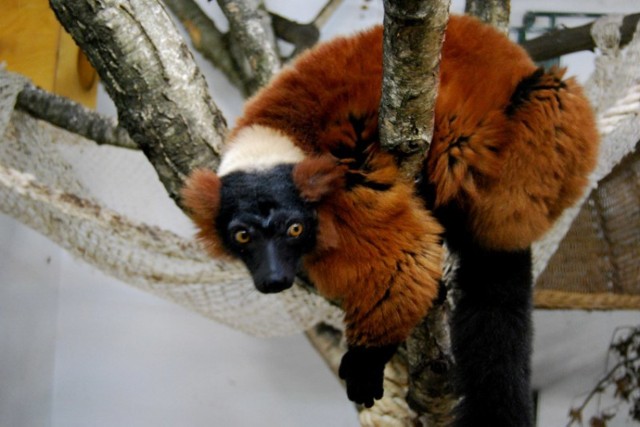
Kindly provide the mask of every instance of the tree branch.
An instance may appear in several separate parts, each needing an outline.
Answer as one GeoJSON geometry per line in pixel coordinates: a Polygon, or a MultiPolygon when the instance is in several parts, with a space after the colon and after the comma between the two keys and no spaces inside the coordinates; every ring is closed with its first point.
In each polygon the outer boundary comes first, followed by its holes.
{"type": "Polygon", "coordinates": [[[231,83],[242,91],[245,96],[249,94],[248,86],[251,76],[246,74],[243,69],[229,52],[235,48],[230,45],[228,37],[218,29],[214,22],[206,15],[194,0],[162,0],[179,19],[189,34],[193,47],[217,68],[225,74],[231,83]]]}
{"type": "Polygon", "coordinates": [[[296,56],[301,52],[315,45],[319,39],[320,35],[320,31],[313,22],[305,24],[299,23],[288,19],[274,13],[270,13],[274,31],[277,37],[289,43],[293,44],[295,48],[293,52],[290,56],[292,58],[296,56]]]}
{"type": "Polygon", "coordinates": [[[453,387],[452,378],[453,360],[449,330],[450,305],[447,300],[433,307],[421,324],[417,326],[407,342],[407,363],[409,367],[409,391],[406,398],[410,407],[419,414],[429,427],[449,426],[453,420],[452,412],[457,400],[453,387]]]}
{"type": "Polygon", "coordinates": [[[230,23],[230,32],[233,40],[243,51],[253,75],[254,88],[263,87],[279,70],[281,64],[275,41],[275,37],[271,24],[271,19],[264,6],[262,0],[218,0],[218,3],[230,23]]]}
{"type": "Polygon", "coordinates": [[[303,24],[292,21],[275,14],[271,13],[274,30],[277,37],[293,44],[296,48],[289,58],[293,58],[306,49],[316,44],[320,36],[320,28],[322,28],[344,0],[329,0],[316,16],[311,23],[303,24]]]}
{"type": "Polygon", "coordinates": [[[99,144],[106,144],[131,149],[138,149],[137,145],[129,136],[126,130],[120,127],[111,119],[103,116],[69,99],[48,92],[28,82],[17,98],[16,106],[36,118],[44,120],[54,125],[92,140],[99,144]]]}
{"type": "Polygon", "coordinates": [[[472,15],[502,31],[502,32],[506,34],[509,28],[510,6],[510,0],[467,0],[465,7],[465,14],[472,15]]]}
{"type": "Polygon", "coordinates": [[[99,74],[118,110],[119,122],[143,151],[156,170],[170,196],[179,204],[179,192],[188,173],[195,168],[204,166],[215,168],[226,127],[224,119],[211,99],[205,81],[185,44],[162,6],[154,0],[51,0],[50,3],[59,20],[87,55],[99,74]]]}
{"type": "MultiPolygon", "coordinates": [[[[534,39],[528,40],[522,43],[522,45],[532,58],[536,61],[546,60],[570,53],[587,50],[593,51],[596,46],[591,34],[591,30],[593,22],[581,26],[552,31],[534,39]]],[[[621,35],[620,44],[621,48],[630,42],[640,19],[640,13],[624,16],[620,31],[621,35]]]]}
{"type": "Polygon", "coordinates": [[[414,177],[430,145],[433,133],[435,101],[437,91],[440,51],[449,14],[449,0],[418,1],[414,0],[385,0],[384,33],[383,83],[380,110],[380,133],[382,148],[395,152],[403,158],[403,170],[407,176],[414,177]]]}

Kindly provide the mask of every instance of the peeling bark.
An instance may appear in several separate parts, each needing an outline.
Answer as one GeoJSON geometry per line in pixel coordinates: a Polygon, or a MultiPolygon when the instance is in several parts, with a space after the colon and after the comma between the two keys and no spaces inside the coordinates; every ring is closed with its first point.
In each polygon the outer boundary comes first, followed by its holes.
{"type": "Polygon", "coordinates": [[[226,131],[226,123],[211,98],[204,78],[195,64],[192,56],[163,7],[156,0],[51,0],[50,3],[59,20],[86,54],[99,74],[118,111],[119,122],[143,151],[155,169],[170,196],[179,204],[179,191],[188,173],[196,167],[216,167],[223,136],[226,131]]]}
{"type": "Polygon", "coordinates": [[[414,176],[430,145],[433,133],[435,101],[437,90],[440,56],[440,51],[449,14],[449,0],[420,1],[416,0],[385,0],[384,34],[383,83],[380,111],[380,127],[381,143],[384,149],[391,151],[402,157],[404,173],[410,177],[414,176]]]}

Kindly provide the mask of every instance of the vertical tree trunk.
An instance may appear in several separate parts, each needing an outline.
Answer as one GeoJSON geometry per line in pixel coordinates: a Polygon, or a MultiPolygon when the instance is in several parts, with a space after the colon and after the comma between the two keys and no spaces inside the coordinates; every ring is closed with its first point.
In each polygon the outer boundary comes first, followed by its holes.
{"type": "Polygon", "coordinates": [[[450,0],[419,1],[415,0],[385,0],[384,34],[383,83],[380,111],[380,129],[382,148],[402,155],[403,170],[407,176],[414,177],[429,147],[433,132],[434,109],[438,83],[440,52],[449,14],[450,0]]]}
{"type": "MultiPolygon", "coordinates": [[[[401,155],[403,174],[411,179],[417,176],[432,140],[436,99],[439,79],[440,53],[449,16],[449,0],[414,1],[410,0],[385,0],[383,79],[382,97],[380,109],[380,125],[381,143],[384,148],[401,155]]],[[[416,328],[406,343],[409,386],[407,401],[412,409],[417,412],[420,420],[430,426],[445,426],[451,422],[450,413],[456,401],[452,391],[450,374],[453,360],[451,353],[448,325],[449,303],[445,300],[431,310],[427,318],[416,328]]]]}

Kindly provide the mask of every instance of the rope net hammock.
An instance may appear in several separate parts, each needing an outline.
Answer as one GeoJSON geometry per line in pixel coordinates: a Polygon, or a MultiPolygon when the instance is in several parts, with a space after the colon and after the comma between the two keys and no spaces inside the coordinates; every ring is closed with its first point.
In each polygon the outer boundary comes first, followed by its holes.
{"type": "MultiPolygon", "coordinates": [[[[27,82],[22,77],[0,70],[0,210],[43,234],[74,255],[108,274],[134,286],[162,297],[249,334],[266,337],[292,334],[309,329],[321,321],[341,328],[341,311],[301,285],[279,295],[264,295],[255,291],[250,278],[241,264],[211,260],[194,240],[111,209],[104,200],[98,200],[77,172],[79,163],[86,161],[78,152],[92,144],[80,137],[55,128],[15,109],[16,97],[27,82]]],[[[621,51],[608,35],[617,33],[617,22],[605,17],[594,29],[599,48],[595,72],[586,85],[597,114],[602,138],[602,148],[598,166],[591,178],[591,192],[575,208],[567,210],[554,229],[534,246],[537,306],[551,308],[640,308],[640,154],[637,150],[640,133],[640,36],[637,31],[632,41],[621,51]]],[[[88,156],[105,156],[97,146],[88,156]]]]}

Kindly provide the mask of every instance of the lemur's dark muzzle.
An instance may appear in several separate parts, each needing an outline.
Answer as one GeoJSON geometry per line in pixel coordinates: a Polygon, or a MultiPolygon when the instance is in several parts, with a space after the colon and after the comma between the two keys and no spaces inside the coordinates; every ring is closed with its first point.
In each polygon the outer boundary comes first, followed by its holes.
{"type": "Polygon", "coordinates": [[[290,288],[293,284],[299,257],[297,255],[288,253],[289,251],[280,249],[273,241],[268,241],[258,255],[255,268],[251,271],[255,285],[258,291],[265,293],[277,293],[290,288]]]}

